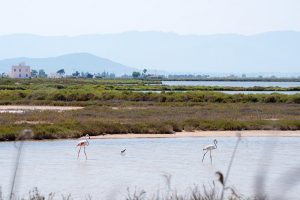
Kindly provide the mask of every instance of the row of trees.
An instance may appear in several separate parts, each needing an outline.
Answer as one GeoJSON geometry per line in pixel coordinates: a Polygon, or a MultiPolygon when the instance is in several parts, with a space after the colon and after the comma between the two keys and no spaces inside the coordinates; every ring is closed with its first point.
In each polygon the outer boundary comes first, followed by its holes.
{"type": "Polygon", "coordinates": [[[184,74],[175,75],[177,74],[173,75],[168,75],[168,78],[171,79],[199,79],[216,78],[224,78],[235,79],[244,78],[242,79],[251,78],[265,79],[264,78],[276,79],[279,78],[273,75],[268,77],[265,77],[261,75],[254,77],[256,76],[247,76],[246,74],[238,75],[231,74],[226,76],[218,76],[202,75],[184,74]]]}
{"type": "Polygon", "coordinates": [[[114,78],[116,77],[114,73],[105,72],[93,74],[88,72],[81,72],[77,71],[73,73],[72,74],[73,77],[89,78],[114,78]]]}
{"type": "MultiPolygon", "coordinates": [[[[113,73],[105,72],[93,74],[89,72],[84,72],[74,71],[76,72],[72,73],[72,77],[89,78],[115,78],[115,74],[113,73]]],[[[44,69],[37,70],[33,69],[32,71],[31,69],[31,77],[35,77],[44,78],[48,77],[48,73],[47,75],[44,69]]],[[[64,69],[61,69],[57,71],[56,74],[58,77],[62,77],[66,74],[64,69]]]]}
{"type": "Polygon", "coordinates": [[[48,76],[45,71],[44,69],[41,69],[37,71],[38,70],[32,69],[31,72],[31,77],[32,77],[46,78],[48,76]]]}
{"type": "Polygon", "coordinates": [[[143,69],[142,73],[135,71],[132,73],[132,77],[135,78],[145,78],[147,75],[147,69],[143,69]]]}

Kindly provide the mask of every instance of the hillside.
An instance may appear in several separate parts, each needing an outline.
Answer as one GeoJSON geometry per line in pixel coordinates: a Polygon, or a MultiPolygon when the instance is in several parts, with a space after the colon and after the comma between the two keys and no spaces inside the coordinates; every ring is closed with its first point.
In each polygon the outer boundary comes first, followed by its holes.
{"type": "Polygon", "coordinates": [[[73,54],[68,54],[56,57],[40,58],[31,58],[23,57],[8,59],[0,60],[0,72],[9,72],[11,65],[17,64],[21,62],[25,62],[28,65],[32,67],[32,69],[44,69],[48,73],[52,73],[62,68],[67,72],[65,73],[70,74],[75,71],[96,73],[100,73],[104,71],[117,74],[118,75],[122,75],[126,73],[128,74],[132,73],[135,69],[112,61],[107,59],[101,58],[91,54],[87,53],[77,53],[73,54]]]}
{"type": "Polygon", "coordinates": [[[265,72],[298,72],[300,67],[300,56],[298,55],[300,51],[300,32],[282,31],[280,32],[270,32],[247,36],[243,35],[233,34],[199,35],[179,35],[174,33],[154,32],[129,32],[114,34],[85,35],[72,37],[66,36],[40,36],[24,34],[22,35],[12,35],[0,36],[0,59],[19,57],[47,57],[67,54],[71,52],[86,52],[115,61],[124,65],[139,68],[147,68],[158,69],[172,72],[176,71],[195,72],[221,72],[234,73],[244,72],[248,73],[265,72]]]}

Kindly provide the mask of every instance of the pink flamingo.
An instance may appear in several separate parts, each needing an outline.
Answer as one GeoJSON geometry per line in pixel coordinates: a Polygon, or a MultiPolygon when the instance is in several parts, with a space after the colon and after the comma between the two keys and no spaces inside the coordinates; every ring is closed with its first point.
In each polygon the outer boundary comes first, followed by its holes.
{"type": "Polygon", "coordinates": [[[86,146],[90,145],[89,144],[88,140],[87,139],[87,138],[90,139],[90,137],[88,134],[86,135],[84,140],[80,140],[77,145],[77,148],[79,146],[80,147],[78,152],[78,156],[77,159],[78,159],[80,154],[81,148],[82,146],[84,149],[84,153],[86,157],[87,160],[87,156],[85,150],[86,146]]]}

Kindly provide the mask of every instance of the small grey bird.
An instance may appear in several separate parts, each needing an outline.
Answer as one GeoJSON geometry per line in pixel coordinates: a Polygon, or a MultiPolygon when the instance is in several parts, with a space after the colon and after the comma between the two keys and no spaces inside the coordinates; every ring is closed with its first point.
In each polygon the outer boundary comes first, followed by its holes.
{"type": "Polygon", "coordinates": [[[126,149],[125,149],[121,151],[121,155],[124,156],[126,153],[126,149]]]}

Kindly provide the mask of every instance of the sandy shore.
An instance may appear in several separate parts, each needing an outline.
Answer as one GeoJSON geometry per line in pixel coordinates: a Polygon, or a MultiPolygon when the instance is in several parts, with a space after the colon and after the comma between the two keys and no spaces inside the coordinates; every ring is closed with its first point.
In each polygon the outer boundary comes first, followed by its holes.
{"type": "Polygon", "coordinates": [[[240,133],[242,137],[300,137],[300,131],[279,131],[275,130],[267,131],[260,130],[257,130],[253,131],[208,131],[186,132],[178,132],[174,134],[116,134],[112,135],[106,134],[108,135],[94,136],[90,138],[95,139],[121,139],[140,138],[169,138],[190,137],[236,137],[238,133],[239,135],[240,133]]]}
{"type": "Polygon", "coordinates": [[[61,111],[76,110],[84,108],[82,107],[61,106],[36,106],[14,105],[1,105],[0,108],[0,112],[3,111],[1,112],[17,111],[15,112],[19,111],[36,110],[43,111],[48,110],[57,111],[61,111]]]}

